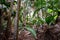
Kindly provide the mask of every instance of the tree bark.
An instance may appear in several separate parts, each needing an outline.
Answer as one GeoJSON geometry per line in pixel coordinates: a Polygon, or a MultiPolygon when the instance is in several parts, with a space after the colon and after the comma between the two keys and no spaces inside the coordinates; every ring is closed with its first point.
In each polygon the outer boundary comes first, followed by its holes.
{"type": "Polygon", "coordinates": [[[2,28],[2,10],[0,8],[0,33],[2,30],[1,31],[2,28]]]}
{"type": "Polygon", "coordinates": [[[1,35],[2,31],[2,10],[0,8],[0,40],[2,40],[2,33],[1,35]]]}
{"type": "Polygon", "coordinates": [[[18,40],[18,29],[19,19],[20,7],[21,0],[17,0],[17,7],[16,16],[14,20],[14,30],[15,28],[14,33],[14,37],[15,35],[14,40],[18,40]]]}
{"type": "Polygon", "coordinates": [[[11,13],[12,13],[13,1],[11,0],[7,0],[7,2],[10,2],[11,6],[10,4],[10,9],[7,10],[8,17],[6,18],[8,19],[7,22],[7,29],[6,29],[8,37],[7,40],[10,40],[11,32],[11,22],[12,24],[11,19],[11,13]]]}

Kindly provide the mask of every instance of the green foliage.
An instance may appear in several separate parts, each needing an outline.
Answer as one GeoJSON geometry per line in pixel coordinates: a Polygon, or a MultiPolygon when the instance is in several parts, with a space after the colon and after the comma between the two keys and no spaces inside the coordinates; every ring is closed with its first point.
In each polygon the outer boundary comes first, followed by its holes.
{"type": "Polygon", "coordinates": [[[37,20],[36,19],[32,21],[32,24],[36,24],[37,20]]]}
{"type": "Polygon", "coordinates": [[[5,2],[5,0],[0,0],[0,4],[4,4],[5,2]]]}
{"type": "Polygon", "coordinates": [[[38,13],[40,9],[41,8],[38,8],[34,11],[33,16],[34,17],[37,13],[38,15],[38,13]]]}
{"type": "Polygon", "coordinates": [[[19,16],[20,22],[23,22],[22,18],[23,16],[23,7],[20,8],[20,12],[19,16]]]}
{"type": "Polygon", "coordinates": [[[55,10],[60,9],[60,4],[59,6],[60,1],[58,0],[35,0],[34,5],[37,9],[39,8],[43,8],[43,7],[48,9],[55,10]]]}
{"type": "Polygon", "coordinates": [[[7,8],[10,7],[10,3],[9,2],[5,2],[4,4],[7,8]]]}
{"type": "MultiPolygon", "coordinates": [[[[60,8],[59,3],[60,1],[59,0],[35,0],[34,5],[36,7],[36,10],[34,11],[33,17],[36,15],[37,15],[40,9],[42,9],[43,10],[44,7],[47,14],[46,15],[48,16],[45,18],[45,20],[47,24],[50,24],[52,21],[55,20],[57,16],[56,17],[54,12],[58,12],[60,8]],[[49,14],[49,15],[48,14],[49,14]],[[51,15],[50,14],[51,14],[51,15]],[[53,15],[52,14],[53,14],[53,15]],[[51,15],[52,15],[52,16],[51,15]]],[[[38,22],[37,22],[37,25],[38,23],[41,24],[42,23],[43,24],[43,21],[41,22],[41,19],[40,18],[38,18],[38,22]]],[[[56,15],[58,15],[56,14],[56,15]]]]}
{"type": "Polygon", "coordinates": [[[44,7],[46,3],[45,4],[45,0],[36,0],[34,4],[34,5],[36,8],[40,8],[44,7]]]}
{"type": "MultiPolygon", "coordinates": [[[[54,20],[56,20],[57,17],[57,14],[56,15],[54,13],[51,12],[57,12],[60,11],[60,4],[59,4],[60,2],[59,0],[50,0],[48,1],[48,0],[34,0],[34,8],[35,8],[35,10],[32,18],[29,20],[28,15],[26,15],[27,18],[26,18],[28,21],[27,22],[29,21],[29,23],[33,24],[33,25],[36,24],[36,25],[40,25],[40,24],[42,25],[42,24],[44,24],[45,22],[49,25],[53,21],[54,22],[54,20]],[[47,14],[44,15],[47,15],[45,19],[41,18],[37,16],[36,18],[35,15],[37,15],[41,8],[42,10],[45,10],[45,11],[47,14]],[[53,14],[53,15],[48,15],[48,14],[53,14]],[[44,8],[44,9],[43,8],[44,8]],[[47,11],[47,12],[46,11],[47,11]]],[[[20,21],[20,24],[19,25],[20,28],[24,28],[22,27],[23,26],[23,12],[24,12],[24,10],[28,9],[28,7],[30,7],[31,6],[31,3],[30,0],[25,0],[26,2],[25,2],[26,4],[24,4],[25,5],[24,8],[22,7],[20,8],[19,21],[20,21]]],[[[30,25],[26,24],[26,27],[25,27],[27,30],[30,31],[34,37],[36,37],[36,33],[34,29],[30,27],[30,25]]],[[[0,4],[5,5],[7,7],[3,9],[6,11],[6,8],[9,8],[10,7],[10,3],[9,2],[7,2],[5,0],[0,0],[0,4]]],[[[14,12],[12,13],[14,17],[16,13],[17,10],[15,11],[13,10],[14,12]]],[[[14,1],[14,5],[17,5],[17,1],[14,1]]],[[[28,11],[28,10],[27,10],[28,11]]],[[[42,12],[43,12],[43,11],[42,12]]],[[[27,13],[28,14],[28,13],[27,13]]],[[[43,13],[44,14],[44,13],[43,13]]]]}
{"type": "Polygon", "coordinates": [[[17,1],[14,1],[14,5],[17,4],[17,1]]]}
{"type": "Polygon", "coordinates": [[[10,3],[8,2],[5,1],[7,0],[0,0],[0,4],[4,4],[7,8],[10,7],[10,3]]]}
{"type": "Polygon", "coordinates": [[[48,14],[49,13],[52,13],[54,11],[51,9],[47,9],[48,14]]]}
{"type": "Polygon", "coordinates": [[[36,37],[36,31],[28,25],[27,24],[26,28],[30,33],[31,31],[31,33],[35,39],[36,37]]]}
{"type": "Polygon", "coordinates": [[[37,19],[37,21],[38,19],[37,24],[39,23],[40,24],[44,24],[45,22],[43,18],[38,17],[37,19]]]}
{"type": "Polygon", "coordinates": [[[49,24],[54,20],[55,15],[53,16],[49,16],[45,18],[46,23],[49,24]]]}

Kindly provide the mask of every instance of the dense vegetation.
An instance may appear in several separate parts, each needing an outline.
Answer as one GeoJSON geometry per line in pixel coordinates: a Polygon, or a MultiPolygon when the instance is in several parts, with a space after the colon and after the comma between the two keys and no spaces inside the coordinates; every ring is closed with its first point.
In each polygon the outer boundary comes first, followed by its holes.
{"type": "Polygon", "coordinates": [[[0,40],[60,40],[60,0],[0,0],[0,40]]]}

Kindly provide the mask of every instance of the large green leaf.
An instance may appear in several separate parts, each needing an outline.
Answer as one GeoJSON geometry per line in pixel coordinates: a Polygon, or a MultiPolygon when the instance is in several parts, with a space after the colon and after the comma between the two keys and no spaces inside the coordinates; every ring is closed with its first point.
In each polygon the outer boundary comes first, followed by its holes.
{"type": "Polygon", "coordinates": [[[52,13],[54,11],[51,9],[47,9],[48,14],[49,13],[52,13]]]}
{"type": "Polygon", "coordinates": [[[36,31],[32,28],[28,26],[25,28],[30,32],[31,32],[34,38],[36,38],[36,31]]]}
{"type": "Polygon", "coordinates": [[[53,16],[49,16],[45,18],[46,23],[48,24],[52,21],[54,20],[55,15],[53,16]]]}

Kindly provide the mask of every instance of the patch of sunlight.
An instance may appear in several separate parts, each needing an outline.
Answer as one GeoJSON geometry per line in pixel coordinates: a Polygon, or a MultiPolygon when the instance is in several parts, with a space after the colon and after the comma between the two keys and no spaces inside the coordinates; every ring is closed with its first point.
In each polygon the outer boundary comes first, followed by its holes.
{"type": "Polygon", "coordinates": [[[29,8],[29,12],[28,16],[31,17],[33,16],[34,10],[33,8],[29,8]]]}

